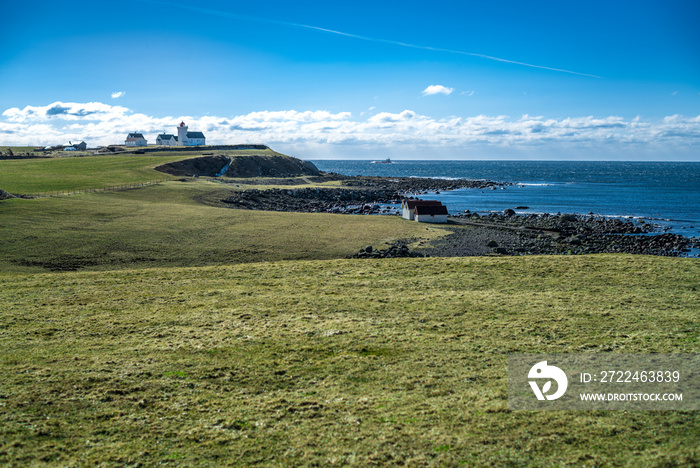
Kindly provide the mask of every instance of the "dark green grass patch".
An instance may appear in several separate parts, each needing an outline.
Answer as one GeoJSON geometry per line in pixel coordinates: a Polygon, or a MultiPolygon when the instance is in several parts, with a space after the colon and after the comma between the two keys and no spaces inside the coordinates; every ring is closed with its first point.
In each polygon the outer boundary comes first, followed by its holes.
{"type": "Polygon", "coordinates": [[[21,275],[0,274],[0,341],[0,464],[63,466],[193,465],[328,466],[692,466],[700,463],[697,441],[700,418],[695,412],[510,412],[507,408],[507,354],[513,352],[698,352],[699,312],[696,290],[700,264],[696,260],[603,255],[574,257],[352,260],[263,263],[231,266],[21,275]]]}
{"type": "Polygon", "coordinates": [[[13,199],[0,202],[0,269],[17,271],[141,268],[160,266],[197,266],[279,260],[344,258],[368,243],[379,245],[396,238],[415,237],[430,238],[445,232],[393,217],[264,212],[205,206],[194,201],[197,197],[224,198],[231,188],[203,181],[188,183],[173,181],[160,185],[122,192],[86,194],[29,200],[13,199]]]}

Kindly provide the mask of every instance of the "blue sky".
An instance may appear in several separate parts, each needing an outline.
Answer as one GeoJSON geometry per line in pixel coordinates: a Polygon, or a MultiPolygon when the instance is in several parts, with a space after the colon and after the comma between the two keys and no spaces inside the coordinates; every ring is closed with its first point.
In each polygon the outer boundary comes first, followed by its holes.
{"type": "Polygon", "coordinates": [[[83,139],[91,146],[122,142],[128,132],[141,131],[152,144],[160,131],[172,133],[183,118],[192,130],[204,131],[210,144],[260,142],[301,158],[375,158],[380,156],[429,159],[621,159],[700,160],[700,2],[693,1],[441,1],[265,2],[128,0],[117,2],[12,2],[3,6],[6,21],[0,31],[0,144],[54,144],[83,139]]]}

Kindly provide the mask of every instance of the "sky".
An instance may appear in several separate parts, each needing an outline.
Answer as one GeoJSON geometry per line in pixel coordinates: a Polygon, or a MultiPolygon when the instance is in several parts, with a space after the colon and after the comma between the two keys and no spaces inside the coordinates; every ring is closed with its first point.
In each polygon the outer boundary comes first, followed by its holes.
{"type": "Polygon", "coordinates": [[[257,2],[207,0],[37,1],[4,2],[0,45],[0,145],[51,145],[84,140],[90,147],[122,143],[130,132],[142,132],[152,145],[159,133],[175,133],[180,121],[206,135],[208,144],[261,143],[301,159],[511,159],[700,161],[700,3],[696,0],[588,0],[584,2],[548,1],[359,0],[348,2],[270,0],[257,2]]]}

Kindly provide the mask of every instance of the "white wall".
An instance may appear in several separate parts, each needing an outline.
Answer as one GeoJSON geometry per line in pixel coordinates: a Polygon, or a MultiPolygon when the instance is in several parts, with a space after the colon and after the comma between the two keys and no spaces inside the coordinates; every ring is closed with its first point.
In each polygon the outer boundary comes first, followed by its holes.
{"type": "Polygon", "coordinates": [[[415,215],[415,220],[419,222],[430,223],[447,223],[447,215],[415,215]]]}

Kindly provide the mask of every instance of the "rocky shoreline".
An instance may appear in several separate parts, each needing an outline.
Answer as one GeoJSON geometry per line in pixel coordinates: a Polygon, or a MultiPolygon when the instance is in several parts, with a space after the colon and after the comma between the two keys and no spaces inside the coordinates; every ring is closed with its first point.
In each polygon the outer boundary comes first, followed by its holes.
{"type": "Polygon", "coordinates": [[[292,189],[275,189],[263,190],[253,189],[242,191],[221,200],[233,208],[272,211],[315,212],[341,213],[348,214],[379,214],[384,210],[388,213],[387,208],[382,208],[380,204],[400,203],[402,195],[397,192],[389,190],[371,189],[367,190],[312,188],[296,188],[292,189]]]}
{"type": "MultiPolygon", "coordinates": [[[[599,253],[625,253],[668,256],[687,256],[691,249],[700,248],[700,240],[669,233],[662,233],[660,227],[646,223],[599,216],[566,214],[518,215],[512,209],[500,214],[480,215],[468,212],[449,218],[449,224],[441,225],[452,233],[415,252],[408,250],[408,242],[396,243],[385,249],[362,249],[354,256],[358,258],[380,258],[410,256],[535,255],[547,254],[558,255],[573,255],[599,253]]],[[[352,177],[327,174],[328,180],[341,180],[343,188],[292,188],[261,190],[253,189],[236,192],[221,201],[232,208],[273,211],[318,212],[348,214],[399,214],[397,209],[385,205],[400,203],[403,198],[428,192],[437,192],[462,188],[492,189],[511,184],[491,181],[406,178],[352,177]]]]}
{"type": "MultiPolygon", "coordinates": [[[[463,188],[486,189],[494,189],[507,184],[482,180],[452,180],[417,178],[392,178],[343,176],[336,174],[325,174],[324,176],[308,177],[313,182],[340,181],[345,188],[306,188],[270,189],[265,190],[251,189],[234,193],[221,201],[234,208],[271,211],[318,212],[353,214],[397,214],[397,211],[380,205],[385,204],[400,204],[404,198],[429,192],[438,192],[463,188]]],[[[253,182],[259,185],[267,183],[278,185],[282,183],[292,186],[309,182],[298,179],[259,179],[253,182]]]]}
{"type": "Polygon", "coordinates": [[[455,179],[438,179],[406,177],[395,177],[391,178],[362,176],[350,177],[343,181],[344,186],[368,189],[374,189],[391,190],[400,193],[404,196],[429,192],[437,192],[468,188],[485,190],[487,189],[494,190],[500,187],[514,185],[510,183],[485,180],[455,179]]]}
{"type": "Polygon", "coordinates": [[[600,253],[622,253],[678,257],[687,255],[694,248],[700,248],[699,240],[671,233],[657,233],[656,227],[646,224],[641,226],[634,222],[596,216],[564,215],[545,215],[520,216],[492,215],[475,218],[452,218],[452,224],[445,228],[451,230],[452,234],[434,242],[431,248],[424,251],[431,256],[461,256],[494,254],[509,255],[574,255],[600,253]]]}

